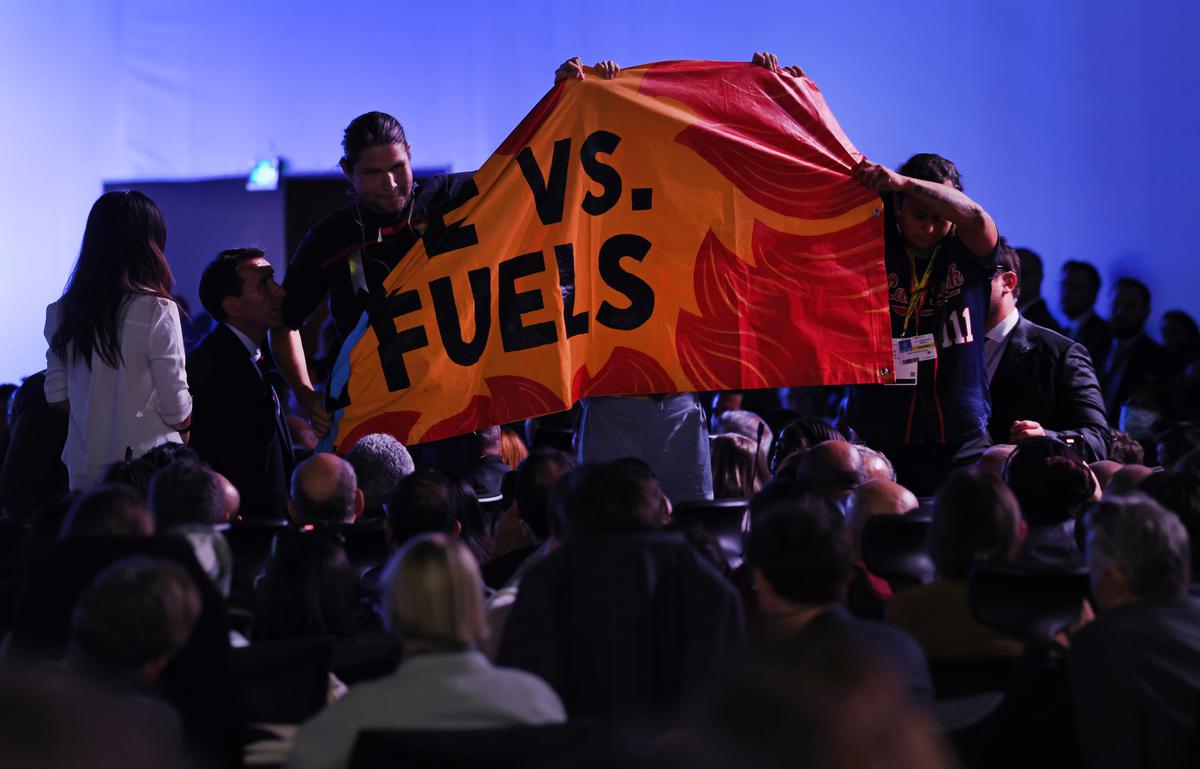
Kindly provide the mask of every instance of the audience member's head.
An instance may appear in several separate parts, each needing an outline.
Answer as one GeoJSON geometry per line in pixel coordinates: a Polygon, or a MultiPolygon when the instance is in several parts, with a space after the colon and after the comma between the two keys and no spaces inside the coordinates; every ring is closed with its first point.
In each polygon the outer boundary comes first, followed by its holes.
{"type": "Polygon", "coordinates": [[[362,512],[364,500],[362,492],[358,488],[354,468],[346,461],[331,453],[321,453],[313,456],[296,466],[291,478],[291,498],[288,504],[289,513],[296,525],[350,523],[362,512]]]}
{"type": "Polygon", "coordinates": [[[1173,309],[1164,313],[1161,319],[1160,328],[1164,351],[1170,360],[1178,365],[1194,360],[1200,355],[1200,328],[1189,314],[1181,310],[1173,309]]]}
{"type": "Polygon", "coordinates": [[[132,488],[144,497],[148,498],[151,480],[159,467],[141,458],[133,460],[119,460],[104,467],[96,482],[106,484],[119,484],[132,488]]]}
{"type": "Polygon", "coordinates": [[[1020,545],[1020,510],[1016,497],[999,477],[970,468],[954,471],[942,485],[935,498],[930,536],[930,555],[941,579],[964,580],[973,566],[979,563],[1012,560],[1020,545]]]}
{"type": "Polygon", "coordinates": [[[1144,449],[1139,442],[1127,434],[1117,430],[1111,430],[1112,444],[1109,453],[1109,459],[1123,465],[1136,464],[1142,464],[1144,460],[1144,449]]]}
{"type": "Polygon", "coordinates": [[[1142,331],[1151,309],[1151,294],[1145,284],[1134,278],[1125,277],[1118,280],[1115,287],[1111,309],[1111,324],[1114,337],[1118,339],[1127,339],[1142,331]]]}
{"type": "Polygon", "coordinates": [[[889,458],[882,452],[862,444],[855,445],[863,460],[863,477],[865,481],[874,480],[882,480],[896,482],[897,476],[893,465],[889,458]]]}
{"type": "Polygon", "coordinates": [[[499,455],[501,447],[501,435],[502,431],[499,425],[479,429],[475,433],[481,455],[499,455]]]}
{"type": "Polygon", "coordinates": [[[1019,281],[1021,267],[1018,253],[1001,236],[998,247],[996,267],[991,280],[991,290],[986,327],[990,329],[1008,317],[1015,309],[1020,298],[1021,287],[1019,281]]]}
{"type": "Polygon", "coordinates": [[[1187,531],[1177,516],[1144,495],[1132,495],[1128,497],[1106,500],[1096,505],[1088,516],[1088,539],[1087,554],[1093,594],[1100,608],[1106,610],[1142,600],[1174,600],[1186,595],[1190,578],[1191,555],[1187,531]]]}
{"type": "Polygon", "coordinates": [[[255,614],[254,637],[256,641],[320,636],[349,637],[353,631],[356,579],[346,553],[333,536],[320,530],[308,532],[284,532],[277,540],[266,569],[260,596],[260,605],[255,614]]]}
{"type": "Polygon", "coordinates": [[[484,563],[491,558],[495,545],[491,535],[494,521],[486,514],[475,490],[470,483],[464,480],[458,480],[459,492],[458,512],[456,518],[459,529],[458,538],[467,546],[479,563],[484,563]]]}
{"type": "Polygon", "coordinates": [[[779,467],[789,456],[823,442],[833,440],[845,440],[845,436],[825,421],[815,418],[803,418],[790,423],[776,436],[770,457],[770,466],[773,476],[778,474],[779,467]]]}
{"type": "Polygon", "coordinates": [[[185,459],[196,461],[200,461],[199,454],[192,448],[184,444],[173,442],[164,442],[152,448],[139,458],[155,466],[156,470],[164,467],[178,460],[185,459]]]}
{"type": "Polygon", "coordinates": [[[1122,465],[1111,460],[1099,460],[1089,465],[1096,479],[1100,489],[1103,492],[1107,490],[1109,483],[1114,474],[1121,469],[1122,465]]]}
{"type": "Polygon", "coordinates": [[[1112,474],[1104,493],[1111,497],[1125,496],[1136,492],[1144,482],[1154,474],[1154,469],[1138,464],[1130,464],[1122,467],[1112,474]]]}
{"type": "Polygon", "coordinates": [[[457,536],[461,528],[459,521],[462,494],[460,485],[455,479],[440,471],[429,468],[421,468],[406,476],[396,487],[387,505],[387,528],[392,545],[398,547],[419,534],[436,533],[457,536]]]}
{"type": "Polygon", "coordinates": [[[780,612],[784,605],[817,607],[837,603],[844,599],[852,558],[841,517],[823,505],[810,501],[783,501],[767,507],[753,523],[748,543],[747,556],[755,571],[756,584],[765,613],[780,612]]]}
{"type": "Polygon", "coordinates": [[[561,504],[556,510],[566,518],[557,527],[569,538],[593,534],[630,533],[653,531],[663,526],[663,495],[657,481],[626,461],[619,460],[614,462],[580,466],[558,481],[564,484],[561,504]]]}
{"type": "Polygon", "coordinates": [[[575,461],[569,454],[552,448],[539,448],[533,450],[529,455],[516,469],[516,502],[519,515],[537,540],[544,541],[550,536],[551,519],[549,501],[551,489],[559,478],[575,467],[575,461]]]}
{"type": "Polygon", "coordinates": [[[1040,296],[1042,282],[1044,278],[1044,271],[1042,259],[1037,253],[1028,248],[1023,247],[1014,249],[1018,257],[1019,271],[1019,285],[1026,300],[1031,300],[1040,296]]]}
{"type": "Polygon", "coordinates": [[[236,487],[225,475],[217,473],[221,488],[222,500],[221,521],[230,521],[234,519],[240,508],[240,493],[236,487]]]}
{"type": "Polygon", "coordinates": [[[505,429],[501,431],[500,442],[500,457],[504,464],[515,469],[528,456],[529,451],[522,437],[516,431],[505,429]]]}
{"type": "Polygon", "coordinates": [[[980,472],[993,475],[999,478],[1004,478],[1004,470],[1011,455],[1016,448],[1014,444],[996,444],[985,450],[977,462],[977,467],[980,472]]]}
{"type": "Polygon", "coordinates": [[[284,291],[274,279],[274,269],[267,259],[263,250],[255,247],[240,247],[221,251],[205,268],[199,282],[199,297],[204,308],[218,323],[225,323],[245,334],[257,343],[262,339],[268,330],[282,325],[281,314],[284,291]]]}
{"type": "Polygon", "coordinates": [[[794,478],[804,484],[810,493],[833,502],[844,500],[863,479],[863,463],[862,456],[854,445],[846,441],[832,440],[820,443],[803,452],[795,469],[794,478]]]}
{"type": "Polygon", "coordinates": [[[910,490],[895,482],[884,480],[869,480],[857,486],[849,497],[846,510],[846,524],[853,550],[857,555],[863,529],[871,518],[880,515],[902,515],[919,507],[919,500],[910,490]]]}
{"type": "Polygon", "coordinates": [[[1142,483],[1139,490],[1179,517],[1188,533],[1192,548],[1192,574],[1200,574],[1200,472],[1193,469],[1182,468],[1174,471],[1153,474],[1142,483]]]}
{"type": "Polygon", "coordinates": [[[62,525],[60,535],[61,539],[94,536],[125,537],[154,535],[154,520],[143,499],[136,491],[128,487],[115,484],[101,484],[92,487],[73,502],[62,525]]]}
{"type": "Polygon", "coordinates": [[[713,435],[710,444],[714,499],[748,498],[754,495],[769,478],[769,468],[761,451],[757,451],[754,439],[735,433],[713,435]]]}
{"type": "Polygon", "coordinates": [[[400,481],[415,470],[414,462],[408,450],[390,434],[376,433],[362,437],[343,457],[354,469],[358,487],[364,497],[364,516],[377,517],[383,516],[383,507],[400,481]]]}
{"type": "Polygon", "coordinates": [[[475,559],[463,543],[442,534],[428,533],[411,540],[392,556],[385,572],[387,620],[390,629],[402,638],[408,649],[461,649],[479,646],[487,633],[483,610],[481,577],[475,559]]]}
{"type": "Polygon", "coordinates": [[[737,766],[777,769],[796,767],[828,769],[949,769],[955,765],[952,751],[939,735],[927,712],[916,703],[893,671],[856,646],[829,637],[809,635],[765,650],[730,667],[713,694],[702,702],[694,739],[678,748],[684,755],[668,766],[685,766],[697,769],[737,766]]]}
{"type": "Polygon", "coordinates": [[[763,455],[764,461],[768,459],[769,449],[773,441],[773,433],[765,420],[753,412],[741,409],[731,409],[723,412],[714,419],[714,434],[738,434],[750,439],[754,444],[759,446],[759,450],[763,455]],[[762,429],[761,442],[758,430],[762,429]]]}
{"type": "Polygon", "coordinates": [[[1093,497],[1097,490],[1095,479],[1088,467],[1069,446],[1055,439],[1047,437],[1035,437],[1022,440],[1010,457],[1005,470],[1005,479],[1016,497],[1024,520],[1032,526],[1061,524],[1073,519],[1093,497]]]}
{"type": "Polygon", "coordinates": [[[1060,288],[1060,306],[1068,318],[1075,319],[1092,309],[1098,297],[1101,286],[1101,276],[1095,267],[1087,262],[1071,260],[1063,264],[1060,288]]]}
{"type": "Polygon", "coordinates": [[[152,479],[149,496],[149,506],[155,518],[157,529],[161,534],[179,526],[192,525],[202,525],[211,526],[223,520],[225,505],[225,492],[219,475],[202,463],[189,460],[179,460],[160,469],[152,479]]]}
{"type": "Polygon", "coordinates": [[[201,609],[200,593],[185,569],[175,562],[145,558],[130,558],[116,563],[99,574],[78,600],[71,617],[67,657],[71,667],[108,678],[135,683],[152,683],[169,661],[187,642],[201,609]]]}

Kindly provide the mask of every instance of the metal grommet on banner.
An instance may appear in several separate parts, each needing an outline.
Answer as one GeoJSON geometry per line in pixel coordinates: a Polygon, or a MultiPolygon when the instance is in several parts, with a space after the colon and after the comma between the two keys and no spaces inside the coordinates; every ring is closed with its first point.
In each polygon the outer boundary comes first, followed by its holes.
{"type": "Polygon", "coordinates": [[[879,216],[881,212],[880,213],[880,209],[876,208],[874,209],[873,210],[873,216],[879,216]]]}
{"type": "Polygon", "coordinates": [[[886,376],[890,373],[890,369],[886,367],[879,369],[879,374],[882,376],[886,376]]]}

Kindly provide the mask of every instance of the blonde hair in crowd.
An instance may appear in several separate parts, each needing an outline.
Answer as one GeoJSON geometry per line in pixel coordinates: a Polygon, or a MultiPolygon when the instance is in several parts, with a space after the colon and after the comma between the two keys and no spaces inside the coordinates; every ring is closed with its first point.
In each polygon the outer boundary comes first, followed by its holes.
{"type": "Polygon", "coordinates": [[[414,538],[390,559],[385,580],[388,624],[406,642],[421,642],[435,647],[460,648],[480,646],[487,634],[483,610],[481,575],[474,558],[465,544],[439,533],[431,533],[414,538]]]}

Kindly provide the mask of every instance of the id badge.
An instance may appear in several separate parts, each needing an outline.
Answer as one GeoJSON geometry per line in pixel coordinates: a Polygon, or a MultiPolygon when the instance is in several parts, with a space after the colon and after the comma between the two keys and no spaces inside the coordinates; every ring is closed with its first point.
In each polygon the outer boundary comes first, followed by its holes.
{"type": "Polygon", "coordinates": [[[914,351],[914,345],[921,337],[914,338],[892,338],[895,381],[891,385],[900,386],[911,386],[916,385],[921,352],[914,351]]]}
{"type": "Polygon", "coordinates": [[[902,357],[906,359],[910,358],[920,361],[936,359],[937,355],[937,347],[933,334],[927,333],[908,338],[893,339],[894,355],[897,359],[902,357]]]}

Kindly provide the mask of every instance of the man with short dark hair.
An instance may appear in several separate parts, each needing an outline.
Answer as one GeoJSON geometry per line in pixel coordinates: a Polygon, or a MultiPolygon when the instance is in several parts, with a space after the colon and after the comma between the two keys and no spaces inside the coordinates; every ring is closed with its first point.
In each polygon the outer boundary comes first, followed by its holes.
{"type": "Polygon", "coordinates": [[[352,523],[361,513],[364,505],[364,495],[358,487],[355,471],[349,463],[334,454],[322,453],[313,456],[297,465],[292,477],[291,488],[291,499],[288,503],[288,512],[296,526],[352,523]]]}
{"type": "Polygon", "coordinates": [[[261,366],[262,353],[260,347],[268,329],[280,326],[284,291],[274,279],[274,270],[259,248],[244,248],[222,251],[206,268],[200,280],[200,299],[217,324],[189,355],[187,369],[194,411],[191,445],[212,468],[230,480],[240,493],[242,517],[282,518],[286,515],[287,481],[293,462],[290,436],[279,405],[279,398],[261,366]]]}
{"type": "Polygon", "coordinates": [[[998,444],[1015,444],[1027,437],[1047,435],[1069,443],[1089,462],[1106,459],[1110,436],[1100,387],[1086,348],[1053,331],[1031,322],[1017,308],[1023,289],[1018,276],[1024,273],[1016,251],[1003,242],[999,251],[999,263],[992,279],[985,346],[992,411],[989,426],[992,441],[998,444]]]}
{"type": "Polygon", "coordinates": [[[1092,264],[1083,261],[1069,260],[1063,266],[1060,287],[1060,306],[1067,320],[1063,330],[1064,335],[1083,345],[1088,351],[1094,367],[1099,370],[1103,367],[1112,339],[1112,333],[1107,322],[1095,313],[1095,304],[1102,284],[1099,272],[1092,264]]]}
{"type": "Polygon", "coordinates": [[[1028,248],[1015,248],[1020,268],[1019,276],[1020,296],[1018,308],[1024,318],[1033,323],[1061,334],[1062,328],[1049,310],[1046,302],[1041,293],[1041,287],[1044,277],[1043,264],[1040,255],[1028,248]]]}
{"type": "Polygon", "coordinates": [[[1099,617],[1072,637],[1068,662],[1078,736],[1087,769],[1128,769],[1193,766],[1198,703],[1200,699],[1200,609],[1188,595],[1191,559],[1187,531],[1176,516],[1141,494],[1100,503],[1089,515],[1087,557],[1099,617]]]}
{"type": "Polygon", "coordinates": [[[233,560],[232,551],[224,536],[214,527],[224,520],[226,497],[223,478],[199,461],[183,459],[171,463],[156,472],[151,481],[148,496],[150,510],[154,514],[157,534],[185,539],[192,548],[198,563],[224,597],[228,596],[231,588],[233,560]]]}
{"type": "Polygon", "coordinates": [[[1101,377],[1109,421],[1113,426],[1118,426],[1121,407],[1128,398],[1144,386],[1152,383],[1161,372],[1163,357],[1162,347],[1148,336],[1144,327],[1151,310],[1151,294],[1145,284],[1134,278],[1126,277],[1117,281],[1112,301],[1111,322],[1113,336],[1112,345],[1106,357],[1101,377]]]}

